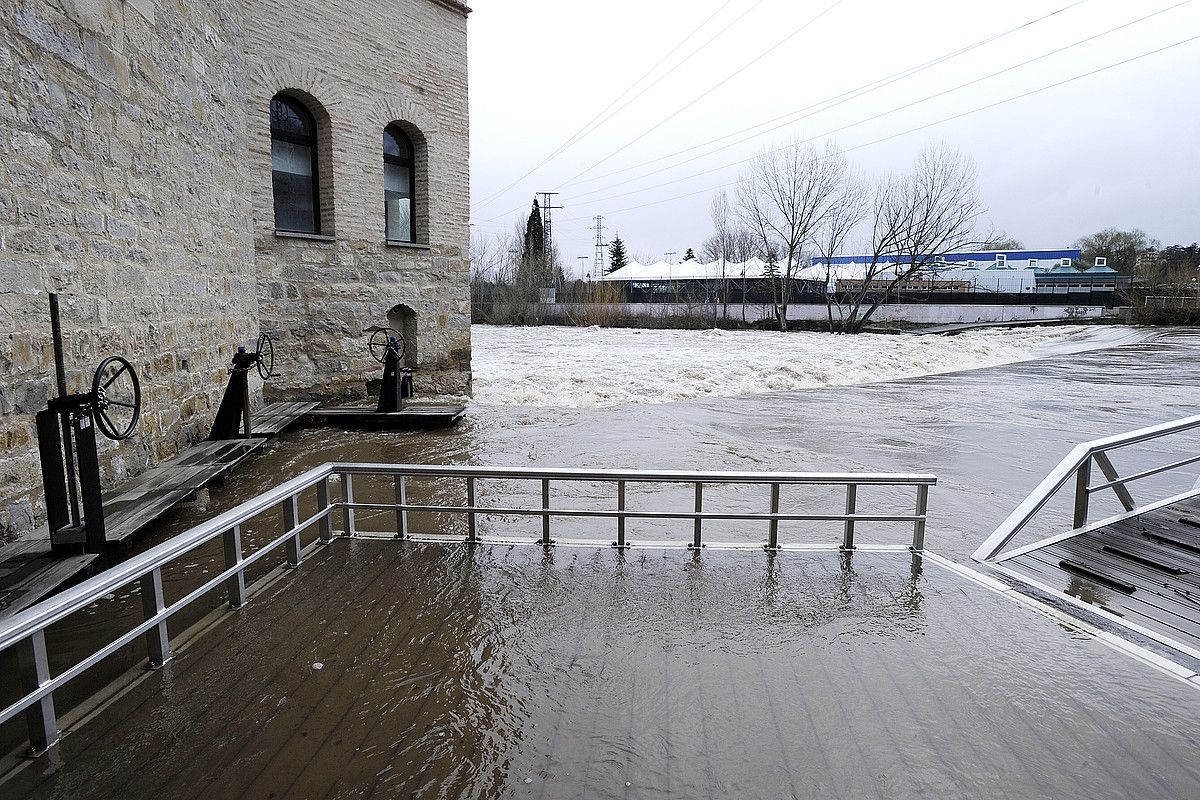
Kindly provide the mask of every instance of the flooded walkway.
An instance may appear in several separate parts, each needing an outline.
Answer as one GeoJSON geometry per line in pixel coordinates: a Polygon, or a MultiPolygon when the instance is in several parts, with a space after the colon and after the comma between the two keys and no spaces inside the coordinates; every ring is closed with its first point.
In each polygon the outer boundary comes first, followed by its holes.
{"type": "Polygon", "coordinates": [[[694,555],[681,551],[438,545],[338,539],[180,652],[164,672],[151,673],[61,740],[57,754],[29,764],[0,789],[5,798],[638,797],[1187,797],[1200,793],[1194,734],[1200,691],[927,560],[888,554],[722,552],[694,555]]]}

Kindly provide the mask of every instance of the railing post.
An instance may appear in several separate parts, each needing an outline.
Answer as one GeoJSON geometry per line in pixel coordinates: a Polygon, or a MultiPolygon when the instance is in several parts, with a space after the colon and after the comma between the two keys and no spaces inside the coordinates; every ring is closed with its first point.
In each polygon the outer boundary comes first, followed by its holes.
{"type": "Polygon", "coordinates": [[[327,476],[316,485],[318,511],[323,513],[318,523],[320,542],[327,544],[333,541],[329,477],[327,476]]]}
{"type": "MultiPolygon", "coordinates": [[[[161,569],[156,568],[142,576],[140,580],[142,602],[144,617],[147,621],[165,609],[165,605],[161,569]]],[[[145,637],[149,657],[148,668],[159,669],[171,659],[167,623],[165,619],[160,621],[152,628],[146,632],[145,637]]]]}
{"type": "MultiPolygon", "coordinates": [[[[1093,458],[1108,482],[1120,480],[1120,476],[1104,450],[1094,453],[1093,458]]],[[[1116,483],[1111,487],[1126,511],[1135,511],[1136,505],[1125,483],[1116,483]]]]}
{"type": "Polygon", "coordinates": [[[402,475],[398,475],[395,479],[395,497],[398,508],[396,516],[397,528],[396,539],[406,539],[408,536],[408,511],[403,507],[407,505],[406,482],[406,476],[402,475]]]}
{"type": "Polygon", "coordinates": [[[1078,468],[1076,472],[1076,488],[1074,502],[1073,529],[1085,526],[1088,518],[1090,494],[1088,488],[1090,483],[1092,455],[1089,454],[1078,468]]]}
{"type": "MultiPolygon", "coordinates": [[[[768,542],[765,548],[768,551],[776,551],[780,549],[778,541],[779,522],[778,519],[772,518],[769,523],[769,531],[768,542]]],[[[770,508],[770,514],[778,514],[780,503],[780,483],[771,483],[770,508]]]]}
{"type": "MultiPolygon", "coordinates": [[[[18,657],[22,688],[27,693],[36,691],[51,681],[44,631],[36,630],[19,649],[18,657]]],[[[40,755],[57,742],[59,735],[52,692],[48,693],[25,710],[30,742],[29,754],[33,756],[40,755]]]]}
{"type": "Polygon", "coordinates": [[[353,537],[357,536],[355,514],[355,510],[349,506],[354,502],[353,479],[353,475],[348,473],[342,473],[343,488],[344,516],[344,526],[343,536],[349,537],[353,537]]]}
{"type": "Polygon", "coordinates": [[[622,512],[626,511],[626,482],[623,480],[617,480],[617,540],[612,544],[619,549],[623,549],[628,547],[626,539],[626,519],[622,512]]]}
{"type": "MultiPolygon", "coordinates": [[[[702,540],[702,526],[703,520],[698,516],[694,519],[693,534],[693,541],[688,549],[698,550],[703,547],[702,540]]],[[[695,497],[694,508],[697,515],[703,511],[703,490],[704,484],[701,482],[695,482],[695,497]]]]}
{"type": "Polygon", "coordinates": [[[475,490],[475,480],[473,476],[466,477],[466,501],[468,509],[468,532],[467,541],[473,543],[478,540],[476,524],[476,516],[474,508],[476,503],[475,490]]]}
{"type": "Polygon", "coordinates": [[[542,479],[541,484],[542,508],[542,533],[540,543],[543,547],[549,547],[555,543],[550,534],[550,516],[549,512],[550,504],[550,479],[542,479]]]}
{"type": "MultiPolygon", "coordinates": [[[[854,550],[855,519],[846,519],[844,525],[844,530],[843,541],[841,549],[846,550],[854,550]]],[[[852,515],[856,513],[856,504],[857,484],[847,484],[846,491],[845,514],[852,515]]]]}
{"type": "Polygon", "coordinates": [[[919,484],[916,493],[915,516],[913,538],[911,549],[915,551],[923,551],[924,545],[926,522],[925,518],[927,511],[928,493],[929,487],[925,484],[919,484]]]}
{"type": "MultiPolygon", "coordinates": [[[[235,526],[223,533],[223,539],[226,569],[240,565],[243,557],[241,542],[240,526],[235,526]]],[[[240,608],[246,603],[246,592],[244,571],[239,569],[236,573],[228,578],[226,582],[229,603],[232,608],[240,608]]]]}
{"type": "Polygon", "coordinates": [[[299,517],[297,496],[293,495],[283,502],[283,522],[285,531],[294,531],[293,535],[286,542],[287,563],[290,568],[298,567],[302,563],[301,548],[301,532],[296,529],[299,517]]]}

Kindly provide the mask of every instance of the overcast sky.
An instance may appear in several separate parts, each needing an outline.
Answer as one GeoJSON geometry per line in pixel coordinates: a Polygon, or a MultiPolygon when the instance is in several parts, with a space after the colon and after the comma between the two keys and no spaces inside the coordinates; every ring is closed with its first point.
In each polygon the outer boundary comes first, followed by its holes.
{"type": "Polygon", "coordinates": [[[1139,227],[1168,244],[1200,240],[1200,39],[1010,102],[1015,97],[1200,35],[1200,0],[1010,0],[1004,3],[923,0],[471,0],[470,34],[472,223],[474,236],[502,233],[527,214],[534,191],[559,191],[554,233],[565,261],[578,270],[577,257],[593,255],[593,216],[604,215],[607,241],[617,231],[635,256],[653,258],[699,246],[710,231],[707,206],[714,190],[737,181],[743,159],[793,138],[836,141],[868,175],[904,170],[925,143],[941,139],[973,157],[989,223],[1032,247],[1060,247],[1105,226],[1139,227]],[[526,177],[522,177],[618,100],[606,113],[617,112],[526,177]],[[994,40],[866,93],[870,85],[989,39],[994,40]]]}

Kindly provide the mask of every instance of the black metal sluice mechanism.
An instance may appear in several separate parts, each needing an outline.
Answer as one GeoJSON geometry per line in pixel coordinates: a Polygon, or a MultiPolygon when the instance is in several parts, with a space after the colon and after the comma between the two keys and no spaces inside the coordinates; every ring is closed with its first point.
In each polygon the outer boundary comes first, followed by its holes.
{"type": "Polygon", "coordinates": [[[252,437],[252,425],[248,373],[252,367],[256,370],[261,379],[265,381],[279,375],[274,372],[275,354],[273,339],[266,333],[258,337],[254,352],[248,352],[245,347],[239,346],[233,358],[229,371],[230,378],[220,404],[209,437],[210,441],[252,437]]]}
{"type": "Polygon", "coordinates": [[[372,357],[384,366],[384,371],[377,408],[377,413],[393,413],[403,409],[405,400],[413,396],[414,392],[412,375],[413,369],[400,366],[406,345],[402,334],[391,328],[378,328],[372,332],[368,341],[368,349],[372,357]]]}
{"type": "Polygon", "coordinates": [[[67,389],[57,294],[49,294],[49,300],[58,396],[49,401],[46,409],[36,414],[35,420],[51,543],[55,547],[84,544],[88,553],[100,553],[106,543],[96,436],[96,429],[109,440],[118,441],[132,437],[140,418],[141,392],[137,372],[129,361],[117,355],[103,359],[95,372],[88,392],[68,394],[67,389]]]}

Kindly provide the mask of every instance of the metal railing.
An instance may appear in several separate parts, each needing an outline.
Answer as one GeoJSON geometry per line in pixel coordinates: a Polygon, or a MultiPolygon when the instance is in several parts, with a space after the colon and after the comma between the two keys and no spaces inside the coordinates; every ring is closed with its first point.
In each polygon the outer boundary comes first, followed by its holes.
{"type": "Polygon", "coordinates": [[[25,712],[32,754],[42,753],[58,740],[54,692],[140,637],[144,639],[151,668],[161,667],[171,659],[169,619],[208,593],[225,587],[230,608],[240,608],[247,600],[246,570],[282,547],[288,568],[300,567],[303,554],[302,533],[316,525],[319,545],[335,540],[334,517],[342,515],[341,537],[358,536],[357,513],[371,511],[394,512],[394,538],[411,538],[409,514],[415,512],[460,514],[466,516],[467,536],[424,534],[421,539],[485,542],[478,525],[480,515],[509,515],[541,517],[541,535],[528,543],[553,546],[552,521],[555,517],[607,518],[615,521],[615,548],[631,547],[625,525],[629,519],[680,519],[693,521],[690,548],[703,548],[705,522],[734,520],[762,522],[766,527],[765,550],[780,551],[779,524],[786,521],[841,521],[841,548],[855,548],[855,524],[865,522],[912,523],[911,550],[923,551],[929,486],[937,484],[933,475],[647,471],[464,467],[333,463],[317,467],[67,590],[0,622],[0,652],[17,647],[24,695],[0,712],[0,725],[25,712]],[[46,636],[47,628],[136,580],[140,584],[144,620],[58,675],[50,675],[46,636]],[[168,605],[164,597],[163,570],[179,558],[220,537],[226,568],[168,605]],[[844,486],[844,513],[789,513],[780,511],[781,487],[789,485],[844,486]],[[626,488],[631,484],[683,484],[691,486],[694,503],[691,511],[630,510],[626,488]],[[769,487],[769,510],[762,512],[705,510],[704,488],[710,485],[759,485],[769,487]],[[551,486],[556,482],[599,482],[613,484],[614,509],[576,509],[551,506],[551,486]],[[482,505],[478,501],[478,483],[498,479],[540,482],[540,504],[536,507],[482,505]],[[858,508],[859,486],[913,487],[916,497],[912,513],[861,513],[858,508]],[[463,482],[465,502],[461,505],[408,502],[412,479],[450,479],[463,482]],[[242,527],[252,520],[277,511],[283,531],[247,556],[242,543],[242,527]],[[355,478],[389,479],[395,502],[360,502],[355,499],[355,478]],[[302,497],[316,512],[302,520],[300,513],[302,497]],[[331,490],[335,480],[341,480],[341,500],[333,500],[331,490]]]}
{"type": "Polygon", "coordinates": [[[1148,308],[1169,309],[1195,309],[1200,308],[1200,296],[1194,295],[1182,295],[1160,296],[1146,296],[1144,305],[1148,308]]]}
{"type": "Polygon", "coordinates": [[[1200,455],[1192,455],[1123,477],[1119,474],[1108,456],[1110,451],[1200,428],[1199,415],[1079,444],[1054,468],[973,554],[974,560],[981,562],[997,561],[1015,554],[1002,552],[1064,486],[1073,481],[1075,488],[1072,510],[1072,532],[1087,527],[1092,494],[1111,489],[1126,512],[1131,515],[1147,510],[1152,504],[1136,504],[1127,485],[1133,482],[1199,462],[1200,455]],[[1092,484],[1092,464],[1098,467],[1105,480],[1101,483],[1092,484]]]}

